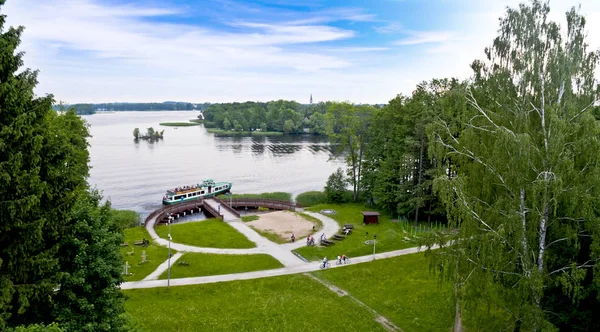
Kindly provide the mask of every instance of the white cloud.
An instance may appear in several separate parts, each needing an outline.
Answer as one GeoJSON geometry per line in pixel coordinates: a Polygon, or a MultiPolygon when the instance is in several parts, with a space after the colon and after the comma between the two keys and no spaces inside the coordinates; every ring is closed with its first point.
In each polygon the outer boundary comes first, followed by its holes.
{"type": "Polygon", "coordinates": [[[454,38],[454,34],[450,32],[446,31],[414,31],[410,32],[406,31],[405,33],[409,35],[409,37],[396,41],[395,44],[400,45],[417,45],[421,44],[442,43],[450,41],[454,38]]]}
{"type": "Polygon", "coordinates": [[[397,22],[391,22],[385,25],[373,27],[373,29],[379,33],[385,34],[389,33],[393,33],[402,32],[404,28],[403,25],[397,22]]]}

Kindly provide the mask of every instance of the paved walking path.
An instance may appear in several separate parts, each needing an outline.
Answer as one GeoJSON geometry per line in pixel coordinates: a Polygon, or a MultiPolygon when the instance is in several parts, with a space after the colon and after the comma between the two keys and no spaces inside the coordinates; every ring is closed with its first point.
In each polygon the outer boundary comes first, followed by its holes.
{"type": "MultiPolygon", "coordinates": [[[[242,280],[301,273],[314,271],[319,269],[319,262],[305,262],[291,252],[306,245],[306,241],[300,240],[293,243],[277,244],[265,238],[237,218],[230,219],[226,222],[257,245],[256,248],[242,249],[230,249],[199,247],[171,242],[171,248],[178,251],[171,259],[171,265],[186,252],[217,254],[234,254],[238,255],[261,254],[268,254],[280,261],[285,267],[277,269],[233,274],[199,277],[172,279],[171,285],[176,286],[236,280],[242,280]]],[[[141,281],[122,283],[121,289],[166,287],[167,280],[157,280],[159,276],[168,269],[168,261],[165,261],[153,272],[141,281]]],[[[313,212],[304,212],[307,214],[318,219],[323,223],[323,228],[314,236],[318,239],[322,233],[326,238],[330,238],[339,231],[339,226],[336,221],[322,214],[313,212]]],[[[352,264],[361,263],[377,259],[381,259],[418,252],[420,248],[411,248],[372,255],[352,258],[352,264]]],[[[168,240],[159,237],[154,228],[157,218],[152,218],[146,222],[146,229],[154,241],[160,245],[169,246],[168,240]]],[[[335,260],[330,263],[335,266],[335,260]]]]}
{"type": "Polygon", "coordinates": [[[239,218],[238,217],[225,207],[221,207],[221,205],[216,199],[212,198],[206,198],[203,203],[210,206],[222,216],[224,221],[229,221],[236,220],[239,218]]]}
{"type": "MultiPolygon", "coordinates": [[[[231,274],[210,276],[186,278],[171,279],[170,286],[180,286],[221,282],[239,280],[245,280],[269,277],[287,275],[316,271],[320,269],[319,266],[320,262],[310,262],[307,264],[288,266],[277,269],[231,274]]],[[[351,258],[351,265],[361,263],[369,262],[378,259],[384,259],[403,255],[417,253],[421,248],[415,247],[372,255],[351,258]]],[[[167,280],[142,280],[144,281],[126,282],[121,285],[121,289],[133,289],[146,288],[167,287],[167,280]]],[[[347,265],[336,266],[334,259],[331,263],[332,268],[340,268],[347,265]]]]}

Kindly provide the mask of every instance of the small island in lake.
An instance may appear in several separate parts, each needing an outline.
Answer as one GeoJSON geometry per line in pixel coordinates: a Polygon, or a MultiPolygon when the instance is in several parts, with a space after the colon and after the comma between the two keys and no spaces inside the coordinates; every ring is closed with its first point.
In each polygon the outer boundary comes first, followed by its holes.
{"type": "Polygon", "coordinates": [[[163,139],[163,136],[164,130],[160,131],[155,131],[153,127],[148,127],[146,133],[142,135],[141,136],[139,128],[135,128],[133,131],[134,140],[137,141],[140,139],[146,140],[155,141],[159,139],[163,139]]]}

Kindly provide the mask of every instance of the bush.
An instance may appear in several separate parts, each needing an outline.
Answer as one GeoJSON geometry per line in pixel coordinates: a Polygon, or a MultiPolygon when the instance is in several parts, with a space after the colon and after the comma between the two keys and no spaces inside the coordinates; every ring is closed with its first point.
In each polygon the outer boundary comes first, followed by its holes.
{"type": "Polygon", "coordinates": [[[140,217],[138,213],[134,211],[130,210],[120,210],[112,209],[111,216],[117,225],[122,229],[134,227],[138,226],[140,223],[140,217]]]}
{"type": "Polygon", "coordinates": [[[338,168],[335,172],[330,175],[327,181],[326,185],[324,189],[325,196],[328,203],[334,203],[334,204],[346,202],[346,186],[347,180],[342,168],[338,168]]]}
{"type": "Polygon", "coordinates": [[[305,207],[309,207],[314,205],[323,204],[327,202],[325,193],[322,191],[311,191],[299,194],[296,198],[296,202],[302,206],[305,207]]]}

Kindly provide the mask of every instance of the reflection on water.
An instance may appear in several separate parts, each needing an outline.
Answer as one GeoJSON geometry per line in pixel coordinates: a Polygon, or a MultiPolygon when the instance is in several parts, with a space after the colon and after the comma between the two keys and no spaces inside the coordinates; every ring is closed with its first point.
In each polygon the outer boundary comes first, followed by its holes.
{"type": "Polygon", "coordinates": [[[325,138],[306,135],[301,136],[249,137],[217,137],[208,133],[202,126],[186,127],[161,127],[157,123],[172,121],[186,121],[197,116],[198,112],[122,112],[84,116],[91,126],[90,151],[92,169],[89,182],[103,191],[105,197],[110,198],[114,207],[146,212],[159,207],[166,188],[201,182],[205,178],[212,178],[217,181],[233,181],[233,192],[245,192],[254,193],[272,191],[284,191],[296,194],[311,190],[321,190],[329,175],[343,163],[343,159],[332,158],[334,149],[325,138]],[[164,131],[164,139],[153,143],[145,141],[134,142],[132,132],[137,127],[143,132],[149,127],[164,131]]]}

